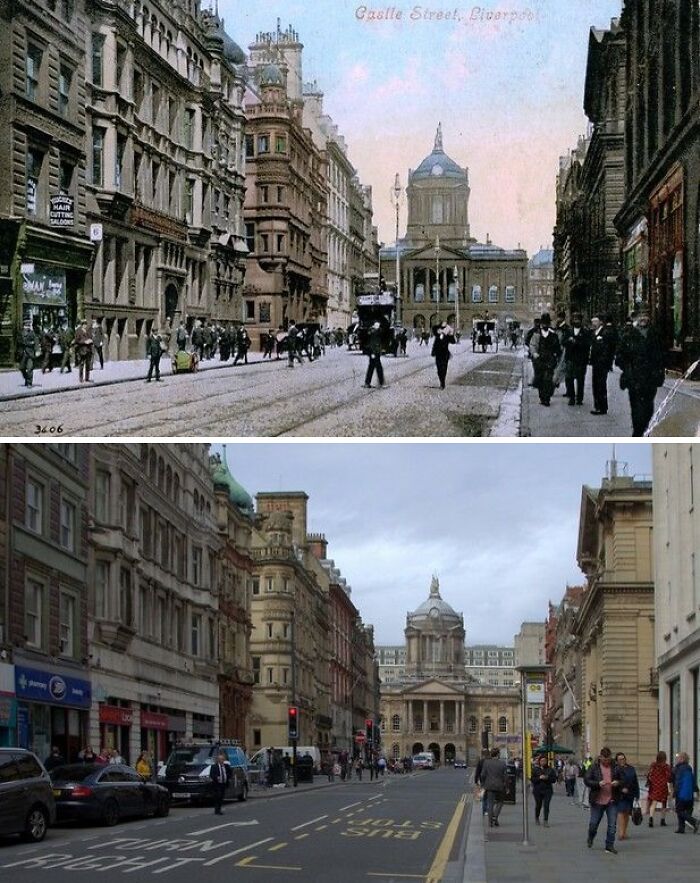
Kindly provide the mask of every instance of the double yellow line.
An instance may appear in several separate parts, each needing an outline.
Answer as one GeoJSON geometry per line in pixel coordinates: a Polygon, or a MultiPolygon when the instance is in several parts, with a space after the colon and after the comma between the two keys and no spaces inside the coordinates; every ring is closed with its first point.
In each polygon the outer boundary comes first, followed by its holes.
{"type": "Polygon", "coordinates": [[[440,883],[444,874],[461,821],[464,811],[466,803],[466,794],[461,797],[459,801],[441,842],[429,871],[425,879],[426,883],[440,883]]]}

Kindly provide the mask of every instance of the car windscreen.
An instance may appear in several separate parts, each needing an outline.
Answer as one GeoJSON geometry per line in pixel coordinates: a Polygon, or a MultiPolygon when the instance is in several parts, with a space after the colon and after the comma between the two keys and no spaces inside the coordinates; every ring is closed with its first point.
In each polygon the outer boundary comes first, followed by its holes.
{"type": "Polygon", "coordinates": [[[70,782],[83,782],[93,775],[96,771],[100,771],[101,767],[90,764],[78,764],[74,765],[66,765],[57,767],[52,770],[50,775],[53,782],[59,781],[70,782]]]}
{"type": "Polygon", "coordinates": [[[211,763],[210,749],[204,746],[194,746],[196,747],[180,748],[172,752],[168,759],[167,766],[167,773],[171,774],[175,772],[194,771],[200,772],[207,765],[211,763]]]}

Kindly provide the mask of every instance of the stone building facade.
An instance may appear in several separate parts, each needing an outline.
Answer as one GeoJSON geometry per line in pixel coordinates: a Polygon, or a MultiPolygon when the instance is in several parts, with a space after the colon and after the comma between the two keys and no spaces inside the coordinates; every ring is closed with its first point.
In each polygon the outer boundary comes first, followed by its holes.
{"type": "Polygon", "coordinates": [[[586,578],[586,586],[572,630],[580,648],[583,689],[581,726],[584,754],[595,754],[604,745],[624,753],[632,764],[645,765],[658,751],[658,708],[654,627],[654,580],[652,522],[652,482],[619,474],[617,463],[613,461],[600,488],[583,487],[577,554],[578,563],[586,578]]]}
{"type": "Polygon", "coordinates": [[[659,710],[659,745],[672,759],[678,751],[687,751],[695,771],[700,763],[700,628],[697,623],[700,612],[700,572],[697,561],[700,544],[700,519],[697,502],[700,498],[700,454],[697,444],[664,444],[653,447],[654,555],[655,597],[655,653],[658,670],[659,710]]]}
{"type": "Polygon", "coordinates": [[[547,628],[546,651],[546,663],[552,667],[546,674],[545,701],[543,720],[545,734],[555,743],[571,748],[578,756],[583,748],[582,728],[583,683],[580,646],[573,634],[573,627],[582,599],[584,586],[568,586],[559,605],[550,604],[547,628]]]}
{"type": "Polygon", "coordinates": [[[614,221],[622,239],[627,304],[631,307],[648,306],[663,337],[669,367],[684,368],[700,356],[700,283],[699,232],[700,204],[697,184],[700,174],[700,9],[692,0],[659,3],[648,0],[625,0],[621,20],[626,42],[625,176],[626,188],[624,203],[614,221]]]}
{"type": "Polygon", "coordinates": [[[215,738],[219,736],[218,558],[220,549],[207,445],[102,444],[92,447],[90,494],[89,634],[93,691],[89,741],[94,746],[114,747],[131,764],[144,748],[160,761],[178,740],[188,738],[215,738]]]}
{"type": "Polygon", "coordinates": [[[58,326],[65,318],[72,323],[83,308],[86,280],[94,252],[86,229],[86,126],[85,47],[87,39],[85,0],[28,0],[0,3],[0,178],[4,184],[0,191],[0,366],[11,366],[15,361],[17,338],[25,320],[30,319],[36,331],[58,326]]]}
{"type": "Polygon", "coordinates": [[[2,546],[0,550],[0,573],[5,589],[0,607],[0,647],[11,668],[8,694],[0,720],[0,743],[33,749],[43,761],[52,745],[57,745],[67,759],[74,761],[88,738],[91,695],[88,630],[88,523],[87,504],[89,473],[89,453],[85,445],[52,443],[43,445],[7,444],[0,446],[0,500],[2,504],[2,546]]]}
{"type": "Polygon", "coordinates": [[[388,284],[396,285],[396,252],[399,251],[402,295],[399,312],[404,325],[417,329],[432,327],[442,320],[471,333],[472,319],[482,318],[484,313],[502,320],[527,317],[527,255],[523,249],[504,249],[493,244],[487,234],[486,243],[480,243],[471,236],[468,207],[471,192],[468,172],[446,154],[443,147],[442,127],[438,126],[433,150],[407,178],[408,218],[406,236],[393,246],[383,248],[380,253],[382,272],[388,284]]]}
{"type": "Polygon", "coordinates": [[[528,262],[528,306],[532,317],[539,316],[545,312],[552,312],[555,306],[554,287],[554,251],[550,249],[541,248],[528,262]]]}
{"type": "Polygon", "coordinates": [[[198,0],[163,2],[88,0],[89,60],[87,67],[87,96],[90,110],[87,128],[88,158],[87,210],[89,223],[100,225],[93,268],[85,299],[84,314],[99,321],[105,334],[105,354],[112,359],[141,358],[151,328],[185,321],[190,329],[198,318],[222,322],[241,321],[244,316],[241,296],[245,256],[243,202],[245,184],[242,104],[244,53],[227,34],[220,18],[200,9],[198,0]]]}

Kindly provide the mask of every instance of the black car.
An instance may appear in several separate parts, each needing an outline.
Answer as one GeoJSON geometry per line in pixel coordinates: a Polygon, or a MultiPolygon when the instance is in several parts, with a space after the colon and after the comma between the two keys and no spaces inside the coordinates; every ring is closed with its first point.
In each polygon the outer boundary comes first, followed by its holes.
{"type": "Polygon", "coordinates": [[[19,834],[31,842],[39,842],[44,839],[48,827],[56,821],[56,808],[49,775],[39,760],[32,752],[19,748],[0,748],[0,836],[19,834]]]}
{"type": "Polygon", "coordinates": [[[237,743],[223,741],[181,743],[172,752],[168,758],[165,769],[165,775],[161,780],[170,793],[173,800],[187,800],[191,802],[209,803],[215,801],[215,787],[210,774],[212,764],[216,763],[218,752],[223,751],[227,758],[226,763],[231,769],[232,774],[226,789],[225,798],[245,801],[248,795],[247,760],[245,753],[237,743]]]}
{"type": "Polygon", "coordinates": [[[51,773],[58,820],[99,821],[109,826],[115,825],[122,817],[167,816],[170,808],[170,795],[165,787],[145,780],[131,767],[121,764],[102,764],[85,763],[55,767],[51,773]]]}

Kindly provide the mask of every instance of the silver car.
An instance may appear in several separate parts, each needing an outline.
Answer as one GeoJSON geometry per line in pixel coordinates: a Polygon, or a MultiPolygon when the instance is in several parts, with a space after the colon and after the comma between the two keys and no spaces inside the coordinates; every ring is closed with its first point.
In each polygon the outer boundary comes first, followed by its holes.
{"type": "Polygon", "coordinates": [[[37,757],[30,751],[19,748],[0,748],[0,836],[21,834],[28,842],[39,842],[43,840],[49,826],[55,823],[56,815],[56,806],[49,775],[37,757]]]}

